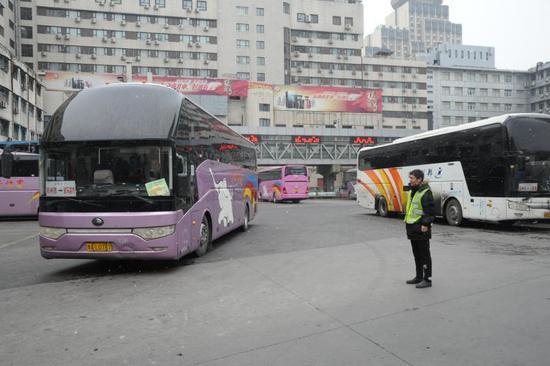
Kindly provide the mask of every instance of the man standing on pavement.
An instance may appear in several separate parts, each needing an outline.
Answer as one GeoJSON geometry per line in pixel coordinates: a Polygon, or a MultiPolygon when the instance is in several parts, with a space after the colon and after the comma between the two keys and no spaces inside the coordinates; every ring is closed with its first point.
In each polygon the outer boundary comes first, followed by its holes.
{"type": "Polygon", "coordinates": [[[430,251],[431,226],[435,218],[434,200],[432,192],[428,184],[424,182],[424,175],[423,171],[417,169],[409,172],[409,188],[405,219],[406,225],[407,237],[411,242],[416,268],[416,277],[405,282],[408,284],[415,284],[417,288],[424,288],[431,287],[432,263],[430,251]]]}

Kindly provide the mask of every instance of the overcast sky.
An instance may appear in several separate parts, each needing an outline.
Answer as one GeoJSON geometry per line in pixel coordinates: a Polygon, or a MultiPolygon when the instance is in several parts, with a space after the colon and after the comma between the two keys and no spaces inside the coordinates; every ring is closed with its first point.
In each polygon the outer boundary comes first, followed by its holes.
{"type": "MultiPolygon", "coordinates": [[[[503,69],[510,69],[525,70],[535,66],[538,61],[550,62],[550,0],[444,0],[444,4],[449,6],[450,21],[463,24],[463,44],[495,47],[496,59],[496,67],[503,69]]],[[[365,35],[371,33],[376,26],[385,22],[385,17],[392,12],[391,0],[364,0],[365,14],[365,35]]]]}

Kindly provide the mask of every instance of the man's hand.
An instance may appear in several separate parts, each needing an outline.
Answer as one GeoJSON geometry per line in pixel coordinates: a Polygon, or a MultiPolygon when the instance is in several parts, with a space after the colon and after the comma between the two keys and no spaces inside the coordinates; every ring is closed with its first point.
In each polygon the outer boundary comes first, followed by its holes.
{"type": "Polygon", "coordinates": [[[424,234],[425,233],[429,231],[429,227],[424,225],[421,226],[421,230],[424,234]]]}

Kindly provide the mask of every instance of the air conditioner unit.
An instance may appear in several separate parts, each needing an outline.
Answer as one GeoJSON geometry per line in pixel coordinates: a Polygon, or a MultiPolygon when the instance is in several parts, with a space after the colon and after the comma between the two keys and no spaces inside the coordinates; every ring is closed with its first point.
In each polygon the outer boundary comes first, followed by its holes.
{"type": "Polygon", "coordinates": [[[302,72],[302,68],[300,67],[298,67],[297,70],[298,73],[301,73],[302,72]]]}
{"type": "Polygon", "coordinates": [[[204,32],[208,32],[209,31],[209,27],[207,26],[206,25],[203,29],[204,32]]]}
{"type": "Polygon", "coordinates": [[[204,60],[204,64],[207,65],[209,64],[209,60],[204,60]]]}
{"type": "Polygon", "coordinates": [[[145,4],[144,7],[144,9],[148,9],[151,7],[147,4],[145,4]]]}
{"type": "Polygon", "coordinates": [[[195,42],[195,47],[197,48],[201,48],[201,43],[197,42],[196,44],[195,42]]]}
{"type": "Polygon", "coordinates": [[[147,39],[146,42],[147,45],[151,45],[151,40],[149,39],[147,39]]]}
{"type": "Polygon", "coordinates": [[[125,20],[121,20],[120,23],[121,26],[125,26],[126,25],[126,21],[125,20]]]}
{"type": "Polygon", "coordinates": [[[123,61],[127,60],[126,59],[126,57],[127,56],[123,55],[119,58],[123,61]]]}
{"type": "Polygon", "coordinates": [[[356,71],[352,71],[352,75],[356,75],[356,71]]]}
{"type": "Polygon", "coordinates": [[[178,61],[178,63],[183,64],[184,63],[184,59],[183,58],[179,58],[178,61]]]}
{"type": "Polygon", "coordinates": [[[196,12],[194,13],[198,13],[201,11],[197,8],[196,7],[194,11],[196,12]]]}
{"type": "Polygon", "coordinates": [[[169,29],[169,24],[165,23],[163,27],[165,29],[169,29]]]}
{"type": "Polygon", "coordinates": [[[104,43],[108,42],[108,38],[107,37],[103,37],[102,40],[104,43]]]}
{"type": "Polygon", "coordinates": [[[97,4],[99,4],[99,6],[104,6],[105,5],[105,1],[101,1],[97,4]]]}
{"type": "Polygon", "coordinates": [[[169,63],[170,61],[170,59],[168,58],[164,58],[164,63],[169,63]]]}
{"type": "Polygon", "coordinates": [[[350,30],[352,27],[350,24],[346,24],[345,27],[346,30],[350,30]]]}
{"type": "Polygon", "coordinates": [[[92,53],[91,58],[95,60],[96,58],[97,60],[97,55],[95,54],[93,54],[92,53]]]}
{"type": "Polygon", "coordinates": [[[348,60],[350,58],[346,55],[344,55],[343,58],[344,60],[348,60]]]}
{"type": "Polygon", "coordinates": [[[71,1],[69,0],[64,0],[65,3],[69,3],[71,1]]]}
{"type": "Polygon", "coordinates": [[[114,37],[110,39],[111,43],[116,43],[116,39],[114,37]]]}
{"type": "Polygon", "coordinates": [[[407,121],[408,120],[404,119],[403,118],[402,123],[407,123],[407,121]]]}
{"type": "Polygon", "coordinates": [[[115,6],[115,2],[111,1],[109,5],[110,7],[114,7],[115,6]]]}
{"type": "Polygon", "coordinates": [[[322,69],[320,68],[316,71],[320,74],[322,73],[322,69]]]}
{"type": "Polygon", "coordinates": [[[192,11],[192,9],[190,8],[186,8],[186,12],[189,13],[193,12],[192,11]]]}
{"type": "Polygon", "coordinates": [[[299,42],[298,41],[297,37],[292,37],[291,40],[293,43],[299,42]]]}
{"type": "Polygon", "coordinates": [[[417,122],[416,120],[412,120],[413,125],[414,123],[418,123],[417,122]]]}
{"type": "Polygon", "coordinates": [[[311,18],[308,14],[305,19],[306,24],[307,23],[311,23],[311,18]]]}
{"type": "Polygon", "coordinates": [[[81,58],[81,54],[80,53],[76,53],[75,56],[75,58],[80,59],[81,58]]]}
{"type": "Polygon", "coordinates": [[[334,72],[333,68],[332,70],[331,68],[329,71],[330,74],[333,74],[334,72]]]}
{"type": "Polygon", "coordinates": [[[312,38],[308,38],[308,42],[312,43],[313,41],[313,39],[312,38]]]}
{"type": "Polygon", "coordinates": [[[96,24],[97,22],[97,18],[93,17],[92,19],[91,17],[91,22],[92,24],[96,24]]]}
{"type": "Polygon", "coordinates": [[[81,17],[79,16],[78,16],[75,18],[75,22],[78,23],[82,22],[81,21],[81,17]]]}
{"type": "Polygon", "coordinates": [[[42,51],[41,54],[42,57],[45,57],[46,56],[46,52],[42,51]]]}
{"type": "Polygon", "coordinates": [[[295,57],[299,57],[299,52],[297,51],[295,51],[294,54],[295,57]]]}
{"type": "Polygon", "coordinates": [[[180,23],[178,27],[180,29],[178,30],[183,30],[184,28],[184,24],[182,23],[180,23]]]}
{"type": "Polygon", "coordinates": [[[137,26],[135,27],[141,27],[141,22],[139,21],[137,21],[135,25],[137,26]]]}
{"type": "Polygon", "coordinates": [[[159,7],[156,3],[153,8],[155,10],[159,10],[159,7]]]}
{"type": "Polygon", "coordinates": [[[406,93],[407,90],[406,89],[402,89],[402,93],[406,93]]]}
{"type": "Polygon", "coordinates": [[[309,53],[308,56],[309,58],[313,58],[313,54],[311,53],[309,53]]]}
{"type": "Polygon", "coordinates": [[[413,109],[417,109],[417,105],[413,105],[413,109]]]}
{"type": "Polygon", "coordinates": [[[332,39],[329,39],[328,42],[328,44],[332,45],[334,42],[332,39]]]}
{"type": "Polygon", "coordinates": [[[156,41],[155,39],[154,44],[158,46],[159,44],[160,46],[160,43],[157,39],[156,41]]]}
{"type": "Polygon", "coordinates": [[[70,39],[70,35],[69,34],[65,34],[65,38],[64,36],[65,40],[69,40],[70,39]]]}
{"type": "Polygon", "coordinates": [[[406,109],[408,106],[407,104],[402,104],[402,108],[406,109]]]}
{"type": "Polygon", "coordinates": [[[62,39],[62,35],[58,33],[58,35],[57,33],[55,37],[57,37],[55,38],[59,40],[62,39]]]}
{"type": "Polygon", "coordinates": [[[192,48],[194,44],[192,43],[194,42],[188,42],[188,47],[191,48],[192,48]]]}
{"type": "Polygon", "coordinates": [[[417,93],[417,89],[413,89],[412,92],[416,94],[417,93]]]}
{"type": "Polygon", "coordinates": [[[338,59],[342,59],[342,55],[338,54],[337,57],[338,59]]]}
{"type": "Polygon", "coordinates": [[[141,61],[141,57],[140,56],[136,56],[135,59],[136,62],[140,62],[141,61]]]}

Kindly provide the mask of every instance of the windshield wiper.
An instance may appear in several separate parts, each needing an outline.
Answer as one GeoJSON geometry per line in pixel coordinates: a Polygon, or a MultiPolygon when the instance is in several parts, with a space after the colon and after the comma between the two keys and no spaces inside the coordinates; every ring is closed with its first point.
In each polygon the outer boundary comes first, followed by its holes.
{"type": "Polygon", "coordinates": [[[105,208],[106,206],[99,204],[73,198],[69,197],[61,197],[61,198],[74,202],[81,204],[84,204],[95,207],[105,208]]]}
{"type": "Polygon", "coordinates": [[[137,198],[149,204],[153,204],[155,202],[142,196],[136,191],[119,190],[112,194],[110,195],[113,196],[120,196],[127,195],[134,198],[137,198]]]}

